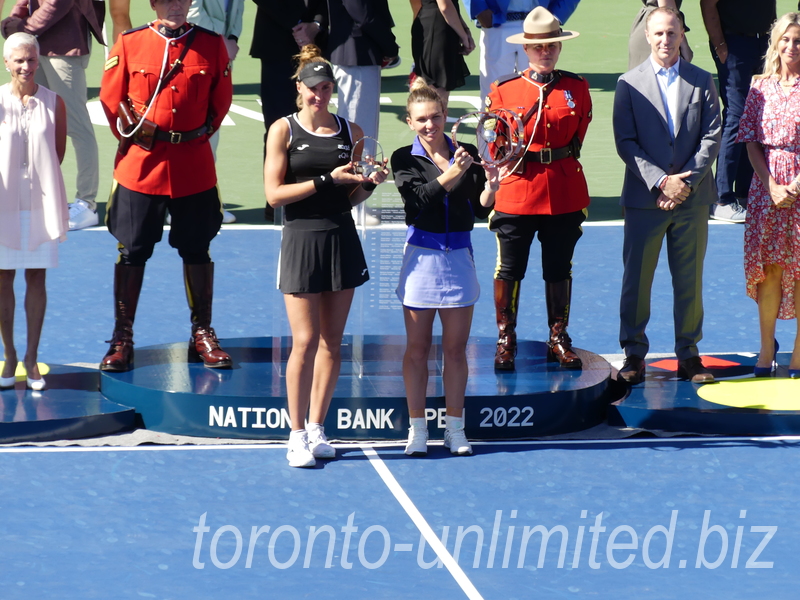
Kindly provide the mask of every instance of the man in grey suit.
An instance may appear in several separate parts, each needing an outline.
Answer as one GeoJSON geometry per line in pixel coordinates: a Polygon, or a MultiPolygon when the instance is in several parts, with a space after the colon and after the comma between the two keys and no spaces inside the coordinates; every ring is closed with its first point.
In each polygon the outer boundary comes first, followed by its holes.
{"type": "Polygon", "coordinates": [[[632,385],[641,382],[645,373],[644,358],[650,348],[645,329],[650,317],[651,288],[662,242],[666,238],[674,296],[675,352],[678,359],[678,376],[699,383],[713,382],[713,376],[702,364],[697,347],[702,335],[703,308],[702,299],[702,273],[708,235],[708,207],[718,198],[711,169],[719,150],[721,123],[717,92],[710,74],[680,59],[680,45],[684,36],[681,18],[674,9],[660,8],[649,15],[645,31],[652,55],[642,64],[620,77],[614,99],[613,124],[617,151],[627,167],[620,202],[625,208],[624,246],[623,250],[624,270],[620,307],[620,343],[626,355],[619,377],[632,385]]]}

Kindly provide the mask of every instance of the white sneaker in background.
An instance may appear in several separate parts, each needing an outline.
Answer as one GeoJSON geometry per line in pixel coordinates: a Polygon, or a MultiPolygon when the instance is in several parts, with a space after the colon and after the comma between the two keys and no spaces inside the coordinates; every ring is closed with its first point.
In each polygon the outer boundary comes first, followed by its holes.
{"type": "Polygon", "coordinates": [[[314,467],[316,463],[315,459],[309,447],[308,432],[304,429],[290,432],[287,453],[287,457],[290,467],[314,467]]]}
{"type": "Polygon", "coordinates": [[[91,209],[88,203],[80,199],[76,199],[69,207],[69,218],[68,223],[70,232],[98,225],[99,221],[96,211],[91,209]]]}
{"type": "Polygon", "coordinates": [[[746,209],[737,202],[733,202],[729,204],[715,204],[711,206],[711,211],[710,218],[716,220],[731,223],[741,224],[745,223],[747,213],[746,209]]]}
{"type": "Polygon", "coordinates": [[[314,458],[325,458],[327,459],[336,457],[336,451],[334,447],[329,444],[322,425],[315,423],[310,423],[308,426],[308,444],[314,458]]]}

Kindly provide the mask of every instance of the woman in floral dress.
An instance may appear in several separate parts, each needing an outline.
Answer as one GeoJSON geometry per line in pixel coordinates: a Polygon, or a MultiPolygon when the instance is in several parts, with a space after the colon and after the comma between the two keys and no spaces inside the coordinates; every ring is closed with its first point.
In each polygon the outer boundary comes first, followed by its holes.
{"type": "MultiPolygon", "coordinates": [[[[755,370],[756,376],[769,376],[773,373],[777,350],[775,337],[776,319],[792,319],[800,316],[800,306],[795,302],[800,296],[800,204],[797,200],[800,193],[800,13],[790,12],[778,19],[772,29],[763,74],[754,78],[740,125],[738,141],[747,143],[748,154],[755,172],[749,195],[744,248],[745,271],[748,295],[758,302],[760,329],[760,351],[755,370]]],[[[795,338],[789,370],[790,377],[800,378],[800,319],[798,319],[798,334],[795,338]]]]}

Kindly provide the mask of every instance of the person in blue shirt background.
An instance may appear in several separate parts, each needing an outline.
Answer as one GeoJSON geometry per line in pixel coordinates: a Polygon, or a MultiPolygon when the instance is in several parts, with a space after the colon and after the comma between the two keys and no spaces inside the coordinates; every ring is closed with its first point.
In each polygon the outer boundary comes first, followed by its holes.
{"type": "Polygon", "coordinates": [[[548,9],[563,25],[575,10],[581,0],[468,0],[470,18],[476,21],[481,29],[480,42],[480,90],[482,103],[490,90],[490,85],[501,76],[522,71],[528,67],[528,59],[521,44],[507,44],[506,37],[523,33],[523,21],[530,11],[539,6],[548,9]]]}

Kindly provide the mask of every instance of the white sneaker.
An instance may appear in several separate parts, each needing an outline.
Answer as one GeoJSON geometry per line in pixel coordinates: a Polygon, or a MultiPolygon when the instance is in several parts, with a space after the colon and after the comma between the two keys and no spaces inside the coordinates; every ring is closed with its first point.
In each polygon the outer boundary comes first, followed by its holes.
{"type": "Polygon", "coordinates": [[[425,456],[427,453],[428,432],[427,427],[412,427],[409,428],[409,435],[407,444],[404,451],[406,455],[413,456],[425,456]]]}
{"type": "Polygon", "coordinates": [[[69,230],[74,231],[98,225],[99,220],[96,211],[91,209],[88,203],[81,199],[77,199],[69,207],[69,230]]]}
{"type": "Polygon", "coordinates": [[[711,219],[725,222],[738,224],[745,223],[747,213],[746,209],[737,202],[733,202],[729,204],[715,204],[711,206],[711,219]]]}
{"type": "Polygon", "coordinates": [[[455,455],[467,455],[472,454],[472,448],[465,435],[463,428],[456,429],[446,428],[444,435],[444,446],[450,449],[451,453],[455,455]]]}
{"type": "Polygon", "coordinates": [[[310,424],[308,430],[308,441],[310,450],[315,458],[324,458],[328,459],[336,457],[336,451],[334,447],[329,444],[322,425],[310,424]]]}
{"type": "Polygon", "coordinates": [[[316,463],[314,456],[309,448],[308,435],[307,430],[291,431],[288,444],[287,457],[290,467],[314,467],[316,463]]]}

